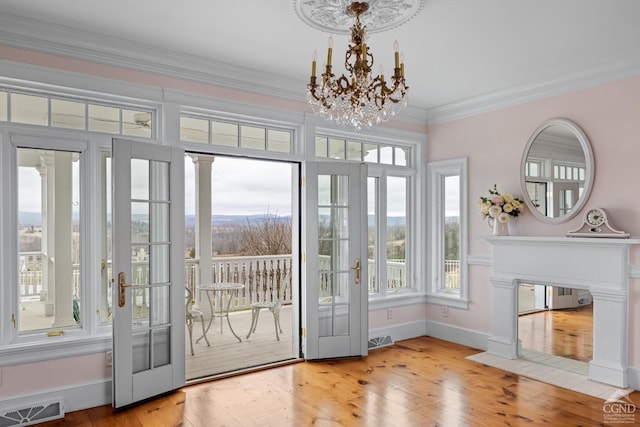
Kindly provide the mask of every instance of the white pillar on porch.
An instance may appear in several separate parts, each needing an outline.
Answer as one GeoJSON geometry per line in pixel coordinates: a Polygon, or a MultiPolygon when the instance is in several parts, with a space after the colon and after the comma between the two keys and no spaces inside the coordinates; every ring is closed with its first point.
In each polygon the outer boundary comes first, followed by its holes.
{"type": "Polygon", "coordinates": [[[53,213],[55,220],[55,228],[50,229],[54,234],[54,243],[55,259],[54,263],[55,291],[55,305],[54,310],[55,316],[53,327],[67,326],[75,323],[73,316],[73,275],[72,250],[72,153],[59,151],[54,154],[55,162],[54,173],[55,177],[54,188],[55,194],[53,199],[54,203],[48,206],[49,214],[53,213]]]}
{"type": "MultiPolygon", "coordinates": [[[[197,281],[196,286],[201,283],[210,283],[213,281],[212,266],[212,230],[211,226],[212,210],[212,189],[211,184],[213,156],[201,155],[193,155],[192,158],[195,168],[195,191],[196,213],[195,246],[196,253],[195,255],[198,260],[199,272],[196,276],[197,281]]],[[[195,295],[196,304],[206,315],[210,315],[210,308],[209,304],[201,304],[202,298],[206,298],[206,293],[196,292],[195,295]]]]}
{"type": "Polygon", "coordinates": [[[42,185],[41,205],[42,221],[42,240],[41,247],[44,253],[42,262],[43,276],[43,290],[46,289],[42,299],[45,299],[45,316],[54,316],[55,296],[55,267],[54,263],[55,257],[55,215],[48,210],[53,209],[55,197],[55,160],[52,152],[46,152],[41,154],[40,163],[41,161],[40,173],[43,180],[42,185]]]}

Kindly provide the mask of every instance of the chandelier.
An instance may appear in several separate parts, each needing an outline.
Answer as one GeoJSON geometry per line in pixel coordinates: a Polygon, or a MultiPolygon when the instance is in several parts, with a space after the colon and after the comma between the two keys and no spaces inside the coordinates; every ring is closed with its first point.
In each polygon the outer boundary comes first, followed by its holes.
{"type": "Polygon", "coordinates": [[[369,4],[365,2],[353,2],[346,8],[355,18],[355,23],[351,29],[351,41],[345,55],[345,67],[350,75],[337,77],[332,71],[332,61],[333,40],[330,35],[325,71],[321,76],[321,82],[317,81],[316,71],[317,51],[313,51],[312,70],[307,95],[307,99],[311,105],[314,113],[340,124],[348,124],[359,130],[364,126],[372,126],[383,122],[396,115],[407,103],[407,94],[409,87],[405,84],[404,69],[404,60],[399,51],[398,42],[394,42],[395,60],[394,72],[389,81],[385,80],[383,67],[381,65],[379,75],[374,77],[372,73],[374,58],[366,43],[367,39],[366,26],[361,25],[360,16],[369,10],[369,4]]]}

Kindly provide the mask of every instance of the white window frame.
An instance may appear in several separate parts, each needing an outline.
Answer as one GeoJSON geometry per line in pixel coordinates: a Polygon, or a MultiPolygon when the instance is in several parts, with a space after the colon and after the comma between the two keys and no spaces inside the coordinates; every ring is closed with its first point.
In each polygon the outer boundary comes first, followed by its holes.
{"type": "MultiPolygon", "coordinates": [[[[103,152],[111,152],[111,141],[115,134],[5,122],[0,122],[0,187],[8,202],[0,206],[0,240],[5,243],[0,246],[0,276],[3,280],[0,290],[0,345],[0,356],[2,366],[43,361],[59,357],[67,357],[108,351],[112,349],[112,322],[102,322],[96,309],[100,308],[100,262],[101,258],[100,241],[100,211],[103,207],[100,195],[103,190],[99,174],[103,152]],[[17,321],[19,305],[17,287],[8,284],[18,282],[17,195],[17,179],[18,169],[16,153],[17,147],[80,152],[80,197],[81,201],[80,224],[82,261],[80,270],[81,292],[81,326],[75,326],[20,332],[11,319],[12,313],[17,321]],[[64,330],[64,335],[48,336],[47,332],[52,330],[64,330]]],[[[76,89],[58,88],[56,94],[67,93],[81,102],[106,103],[117,108],[143,108],[155,117],[154,129],[160,130],[153,133],[157,138],[126,136],[131,139],[153,144],[160,141],[163,128],[157,123],[164,118],[164,103],[137,100],[106,94],[98,101],[95,93],[76,89]]],[[[38,88],[36,92],[45,97],[50,97],[54,94],[38,88]]],[[[21,88],[38,87],[37,83],[25,83],[21,88]]]]}
{"type": "Polygon", "coordinates": [[[375,212],[377,220],[376,247],[376,268],[377,292],[369,292],[369,299],[372,300],[403,295],[417,292],[415,278],[415,247],[416,243],[413,238],[415,225],[415,212],[413,208],[415,196],[414,187],[415,175],[412,170],[401,170],[391,167],[387,168],[383,165],[369,166],[368,177],[377,179],[376,200],[375,212]],[[387,286],[387,258],[386,253],[388,233],[387,226],[388,219],[387,188],[387,181],[388,177],[406,178],[406,202],[405,261],[406,265],[405,274],[406,283],[404,289],[388,291],[387,286]]]}
{"type": "Polygon", "coordinates": [[[468,309],[468,266],[467,262],[468,240],[468,158],[458,158],[431,162],[427,164],[428,211],[429,249],[426,295],[427,302],[451,307],[468,309]],[[445,208],[444,179],[449,176],[459,176],[460,190],[460,288],[458,292],[444,292],[441,285],[444,274],[445,251],[444,244],[445,208]]]}

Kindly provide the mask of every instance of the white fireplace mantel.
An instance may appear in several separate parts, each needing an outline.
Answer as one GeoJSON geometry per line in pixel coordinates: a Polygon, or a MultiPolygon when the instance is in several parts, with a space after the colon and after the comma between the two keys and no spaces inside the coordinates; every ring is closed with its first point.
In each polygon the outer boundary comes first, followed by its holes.
{"type": "Polygon", "coordinates": [[[593,330],[593,358],[589,365],[589,379],[621,387],[627,387],[628,298],[629,258],[629,247],[640,244],[640,239],[510,236],[492,236],[484,238],[493,246],[493,270],[490,278],[493,294],[492,322],[488,348],[489,353],[513,359],[518,357],[517,343],[518,283],[522,282],[585,289],[591,292],[594,301],[593,330]]]}

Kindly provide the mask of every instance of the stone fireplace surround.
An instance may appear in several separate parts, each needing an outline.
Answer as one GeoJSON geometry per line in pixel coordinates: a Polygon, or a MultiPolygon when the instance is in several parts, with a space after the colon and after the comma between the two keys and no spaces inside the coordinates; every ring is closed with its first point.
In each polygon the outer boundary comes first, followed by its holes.
{"type": "Polygon", "coordinates": [[[518,314],[517,294],[519,282],[569,287],[589,290],[593,297],[593,359],[589,364],[588,379],[619,387],[627,387],[628,319],[628,302],[629,248],[640,243],[640,239],[510,236],[493,236],[485,238],[493,246],[493,269],[490,279],[493,305],[488,353],[511,359],[518,358],[517,320],[518,314]]]}

